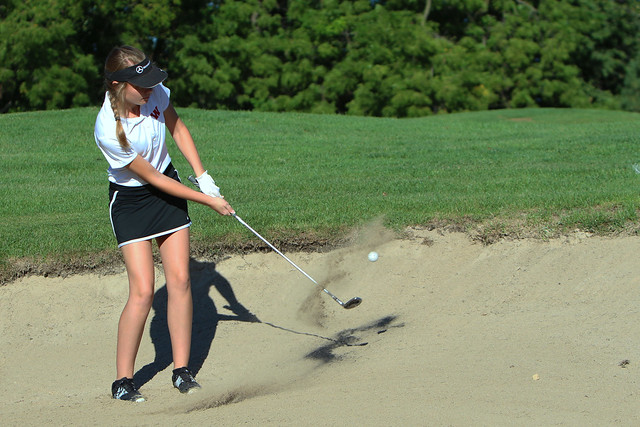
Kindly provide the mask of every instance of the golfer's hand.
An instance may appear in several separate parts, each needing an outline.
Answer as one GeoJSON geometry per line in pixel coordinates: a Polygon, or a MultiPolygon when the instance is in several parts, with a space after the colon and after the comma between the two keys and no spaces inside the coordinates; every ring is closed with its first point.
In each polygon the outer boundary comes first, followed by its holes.
{"type": "Polygon", "coordinates": [[[222,197],[210,197],[208,205],[210,207],[217,212],[222,215],[230,215],[236,212],[235,211],[226,200],[222,197]]]}
{"type": "Polygon", "coordinates": [[[212,197],[221,197],[220,191],[219,187],[215,183],[215,182],[206,170],[202,175],[196,178],[196,180],[200,189],[203,193],[208,195],[212,197]]]}

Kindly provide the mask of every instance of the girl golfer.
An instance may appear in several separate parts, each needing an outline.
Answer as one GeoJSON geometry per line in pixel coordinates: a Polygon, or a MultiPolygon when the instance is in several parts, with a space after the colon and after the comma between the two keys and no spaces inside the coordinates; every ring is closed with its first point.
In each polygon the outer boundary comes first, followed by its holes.
{"type": "Polygon", "coordinates": [[[105,65],[106,96],[95,124],[95,141],[108,162],[109,198],[109,213],[113,230],[124,259],[129,281],[129,297],[119,320],[116,362],[117,378],[112,387],[112,398],[137,402],[145,400],[133,383],[134,366],[145,323],[152,304],[154,293],[154,266],[152,254],[152,240],[156,241],[163,265],[168,294],[167,315],[174,365],[172,384],[184,394],[200,387],[188,367],[191,343],[192,309],[189,269],[189,228],[191,224],[187,208],[187,200],[204,204],[222,215],[229,215],[235,211],[220,194],[219,189],[202,164],[191,134],[176,112],[169,99],[170,91],[162,83],[167,77],[167,73],[153,65],[143,52],[133,47],[123,46],[114,48],[108,55],[105,65]],[[170,132],[178,148],[193,169],[202,192],[196,191],[182,184],[169,156],[165,140],[166,128],[170,132]]]}

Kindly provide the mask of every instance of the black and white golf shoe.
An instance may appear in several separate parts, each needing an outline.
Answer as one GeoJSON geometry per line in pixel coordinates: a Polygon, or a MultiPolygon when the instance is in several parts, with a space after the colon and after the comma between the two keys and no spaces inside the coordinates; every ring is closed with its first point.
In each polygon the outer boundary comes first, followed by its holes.
{"type": "Polygon", "coordinates": [[[172,380],[174,387],[178,389],[182,393],[192,393],[196,391],[201,388],[188,368],[184,367],[173,370],[172,380]]]}
{"type": "Polygon", "coordinates": [[[144,396],[138,391],[134,384],[132,379],[124,377],[124,378],[115,381],[112,385],[112,397],[115,399],[134,402],[144,402],[145,400],[144,396]]]}

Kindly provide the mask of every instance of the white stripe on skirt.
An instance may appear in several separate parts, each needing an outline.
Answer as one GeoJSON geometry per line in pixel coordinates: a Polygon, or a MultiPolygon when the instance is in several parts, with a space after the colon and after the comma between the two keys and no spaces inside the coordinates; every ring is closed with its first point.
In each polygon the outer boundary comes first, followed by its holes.
{"type": "Polygon", "coordinates": [[[138,242],[149,240],[165,235],[174,233],[175,232],[191,226],[192,224],[190,221],[189,223],[171,230],[169,230],[152,235],[139,238],[124,242],[119,244],[117,248],[120,248],[125,245],[138,242]]]}
{"type": "Polygon", "coordinates": [[[113,205],[115,202],[117,195],[119,191],[117,190],[115,191],[114,192],[113,197],[109,205],[109,213],[110,221],[112,226],[112,230],[114,234],[115,237],[117,238],[113,221],[112,214],[112,209],[113,205]]]}

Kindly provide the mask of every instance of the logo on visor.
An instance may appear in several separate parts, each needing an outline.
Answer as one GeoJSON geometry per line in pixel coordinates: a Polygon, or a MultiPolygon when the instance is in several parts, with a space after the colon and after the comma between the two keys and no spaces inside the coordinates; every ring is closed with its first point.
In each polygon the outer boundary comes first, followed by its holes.
{"type": "Polygon", "coordinates": [[[150,61],[149,60],[145,66],[139,65],[135,68],[136,73],[141,74],[143,73],[146,68],[150,65],[150,61]]]}

